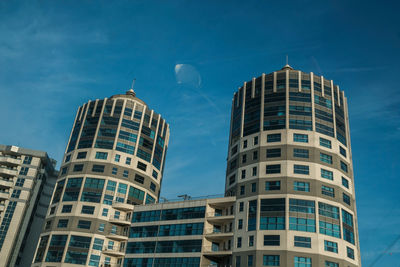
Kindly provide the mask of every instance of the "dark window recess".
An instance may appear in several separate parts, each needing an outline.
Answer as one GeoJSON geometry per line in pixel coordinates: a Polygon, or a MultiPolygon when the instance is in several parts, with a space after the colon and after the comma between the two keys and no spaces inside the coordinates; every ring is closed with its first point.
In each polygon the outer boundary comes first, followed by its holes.
{"type": "Polygon", "coordinates": [[[141,170],[146,171],[147,167],[147,165],[141,162],[138,162],[137,167],[137,168],[141,170]]]}
{"type": "Polygon", "coordinates": [[[136,174],[134,180],[139,183],[143,184],[144,182],[144,177],[140,175],[136,174]]]}

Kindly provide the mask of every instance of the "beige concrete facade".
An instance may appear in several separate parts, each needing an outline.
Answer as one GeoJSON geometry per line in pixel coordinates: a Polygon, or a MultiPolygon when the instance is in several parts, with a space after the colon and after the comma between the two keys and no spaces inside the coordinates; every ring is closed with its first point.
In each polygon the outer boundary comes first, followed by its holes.
{"type": "Polygon", "coordinates": [[[154,203],[158,201],[165,159],[169,138],[169,126],[161,116],[152,110],[130,90],[123,94],[100,100],[90,101],[79,107],[64,156],[57,182],[47,214],[32,266],[75,266],[80,265],[103,266],[121,266],[125,250],[134,205],[154,203]]]}
{"type": "Polygon", "coordinates": [[[235,245],[232,256],[233,266],[270,266],[272,260],[279,259],[279,266],[361,266],[360,258],[354,183],[347,105],[347,99],[337,85],[321,76],[294,70],[289,66],[285,66],[282,70],[253,79],[245,84],[235,93],[232,104],[231,129],[226,181],[226,196],[236,196],[235,226],[242,222],[242,229],[234,232],[235,245]],[[252,224],[249,229],[249,202],[255,205],[252,224]],[[280,211],[275,207],[265,204],[280,200],[280,211]],[[250,237],[254,240],[254,245],[249,246],[248,241],[250,237]],[[239,204],[244,206],[243,211],[238,212],[239,204]],[[281,221],[280,225],[274,223],[277,218],[281,221]],[[337,230],[326,230],[327,225],[337,230]],[[267,238],[278,239],[270,243],[267,238]],[[330,209],[329,215],[325,209],[330,209]],[[297,240],[307,240],[302,243],[297,240]],[[300,205],[314,205],[305,207],[300,205]]]}
{"type": "Polygon", "coordinates": [[[56,179],[56,174],[54,169],[55,161],[50,159],[45,152],[33,150],[12,146],[0,145],[0,260],[0,266],[29,266],[35,252],[35,249],[31,246],[38,242],[40,232],[49,203],[56,179]]]}

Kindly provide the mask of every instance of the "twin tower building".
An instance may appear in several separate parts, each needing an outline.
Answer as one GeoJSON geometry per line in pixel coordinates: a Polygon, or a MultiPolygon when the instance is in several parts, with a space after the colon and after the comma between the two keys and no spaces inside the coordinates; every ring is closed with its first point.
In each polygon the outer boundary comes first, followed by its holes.
{"type": "Polygon", "coordinates": [[[255,78],[243,84],[234,95],[232,103],[228,159],[226,173],[225,197],[159,202],[163,173],[170,134],[167,122],[134,94],[133,90],[101,100],[89,101],[78,109],[60,170],[33,259],[32,267],[91,266],[114,267],[120,266],[133,267],[257,266],[332,267],[361,267],[347,101],[339,86],[321,76],[295,70],[287,65],[281,70],[255,78]]]}

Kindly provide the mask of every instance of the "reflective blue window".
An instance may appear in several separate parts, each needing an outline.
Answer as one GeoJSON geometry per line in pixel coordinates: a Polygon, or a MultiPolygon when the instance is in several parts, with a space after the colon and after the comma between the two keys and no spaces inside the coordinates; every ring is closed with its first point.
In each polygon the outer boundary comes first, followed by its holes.
{"type": "Polygon", "coordinates": [[[322,169],[321,170],[321,177],[324,178],[331,180],[333,180],[333,172],[328,170],[322,169]]]}
{"type": "Polygon", "coordinates": [[[295,142],[299,142],[308,143],[308,135],[306,134],[296,134],[296,132],[293,136],[293,141],[295,142]]]}
{"type": "Polygon", "coordinates": [[[337,243],[332,241],[324,240],[324,247],[325,251],[333,252],[334,253],[338,253],[338,245],[337,243]]]}
{"type": "Polygon", "coordinates": [[[321,136],[320,138],[320,146],[326,147],[327,148],[331,148],[331,141],[323,138],[321,136]]]}
{"type": "Polygon", "coordinates": [[[294,259],[294,267],[311,267],[312,265],[312,259],[307,257],[301,257],[295,256],[294,259]]]}
{"type": "Polygon", "coordinates": [[[305,165],[296,165],[295,163],[294,168],[294,173],[297,174],[301,174],[308,175],[309,173],[309,166],[305,165]]]}
{"type": "Polygon", "coordinates": [[[278,199],[261,199],[260,214],[260,230],[285,230],[285,198],[280,198],[278,199]]]}
{"type": "Polygon", "coordinates": [[[300,247],[311,248],[311,237],[298,236],[294,236],[294,246],[296,247],[300,247]]]}
{"type": "Polygon", "coordinates": [[[280,266],[280,256],[278,255],[263,255],[263,266],[280,266]]]}
{"type": "Polygon", "coordinates": [[[308,182],[303,182],[295,181],[294,184],[294,190],[297,191],[310,192],[310,183],[308,182]]]}
{"type": "Polygon", "coordinates": [[[320,160],[325,163],[331,164],[333,163],[332,156],[322,153],[320,153],[320,160]]]}
{"type": "Polygon", "coordinates": [[[268,134],[267,137],[267,141],[268,143],[275,142],[281,142],[281,134],[279,133],[277,134],[268,134]]]}
{"type": "Polygon", "coordinates": [[[48,262],[61,262],[65,246],[68,236],[69,235],[52,235],[48,251],[46,257],[45,261],[48,262]]]}

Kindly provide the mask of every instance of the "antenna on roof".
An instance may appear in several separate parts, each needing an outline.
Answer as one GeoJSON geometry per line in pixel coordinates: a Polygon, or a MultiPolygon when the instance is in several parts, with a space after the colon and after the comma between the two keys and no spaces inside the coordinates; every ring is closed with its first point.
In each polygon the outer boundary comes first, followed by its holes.
{"type": "Polygon", "coordinates": [[[136,95],[136,94],[133,89],[134,87],[134,83],[135,85],[136,78],[134,78],[132,82],[131,87],[126,93],[127,95],[131,95],[135,97],[136,95]]]}
{"type": "Polygon", "coordinates": [[[286,65],[288,65],[288,55],[286,55],[286,65]]]}
{"type": "Polygon", "coordinates": [[[131,89],[133,90],[135,84],[136,78],[134,78],[131,85],[131,89]]]}

